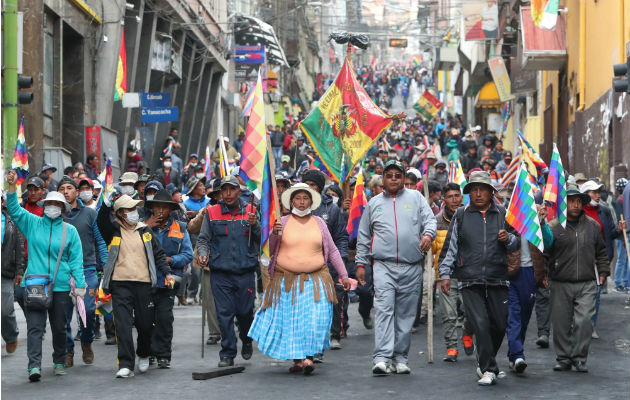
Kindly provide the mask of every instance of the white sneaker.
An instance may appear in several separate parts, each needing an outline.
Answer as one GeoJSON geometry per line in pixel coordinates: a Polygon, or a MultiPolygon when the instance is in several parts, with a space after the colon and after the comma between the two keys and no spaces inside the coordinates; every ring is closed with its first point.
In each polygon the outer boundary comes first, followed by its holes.
{"type": "Polygon", "coordinates": [[[388,367],[387,363],[380,361],[382,362],[377,362],[373,367],[372,369],[373,375],[381,376],[390,374],[389,373],[388,367]]]}
{"type": "Polygon", "coordinates": [[[482,386],[488,386],[496,384],[496,376],[493,372],[487,371],[486,372],[482,374],[484,375],[478,380],[478,384],[482,386]]]}
{"type": "Polygon", "coordinates": [[[330,344],[331,342],[331,350],[337,350],[342,349],[342,347],[339,340],[335,339],[331,339],[330,344]]]}
{"type": "Polygon", "coordinates": [[[476,373],[479,379],[480,377],[480,380],[483,376],[483,373],[481,371],[479,367],[477,367],[476,372],[476,373]]]}
{"type": "Polygon", "coordinates": [[[396,374],[410,374],[411,371],[407,364],[400,362],[395,364],[395,370],[396,374]]]}
{"type": "Polygon", "coordinates": [[[127,368],[121,368],[116,374],[116,378],[126,378],[133,377],[134,375],[133,371],[127,368]]]}
{"type": "Polygon", "coordinates": [[[147,371],[149,368],[150,363],[148,357],[146,358],[139,358],[138,364],[138,368],[139,372],[143,373],[147,371]]]}
{"type": "Polygon", "coordinates": [[[523,373],[527,366],[527,364],[524,359],[520,358],[517,358],[514,363],[514,368],[513,368],[516,373],[523,373]]]}

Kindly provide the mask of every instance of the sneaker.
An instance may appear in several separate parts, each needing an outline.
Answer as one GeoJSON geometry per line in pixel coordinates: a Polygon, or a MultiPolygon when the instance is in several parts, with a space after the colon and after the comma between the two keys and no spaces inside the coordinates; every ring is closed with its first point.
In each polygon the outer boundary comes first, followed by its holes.
{"type": "Polygon", "coordinates": [[[540,335],[536,341],[536,345],[537,345],[541,348],[548,348],[549,346],[549,339],[548,335],[540,335]]]}
{"type": "Polygon", "coordinates": [[[220,341],[220,337],[211,336],[210,335],[206,341],[206,345],[215,345],[220,341]]]}
{"type": "Polygon", "coordinates": [[[242,344],[241,354],[243,359],[247,360],[251,359],[253,352],[253,347],[252,342],[251,340],[247,342],[242,344]]]}
{"type": "Polygon", "coordinates": [[[518,358],[514,361],[513,366],[513,368],[514,372],[519,373],[523,373],[527,366],[527,364],[523,358],[518,358]]]}
{"type": "Polygon", "coordinates": [[[170,369],[170,360],[169,360],[165,358],[161,358],[157,360],[157,364],[158,368],[163,369],[170,369]]]}
{"type": "Polygon", "coordinates": [[[234,361],[232,357],[222,357],[220,360],[219,364],[218,362],[218,367],[227,367],[232,366],[234,365],[234,361]]]}
{"type": "Polygon", "coordinates": [[[143,373],[147,371],[149,367],[149,359],[150,358],[146,357],[145,358],[139,357],[138,364],[138,368],[139,372],[143,373]]]}
{"type": "Polygon", "coordinates": [[[411,371],[407,364],[400,362],[395,364],[395,373],[398,374],[410,374],[411,371]]]}
{"type": "Polygon", "coordinates": [[[127,368],[122,368],[116,373],[115,377],[118,378],[127,378],[132,377],[134,376],[134,372],[127,368]]]}
{"type": "Polygon", "coordinates": [[[342,349],[342,347],[339,340],[337,339],[331,339],[331,350],[337,350],[342,349]]]}
{"type": "Polygon", "coordinates": [[[17,348],[18,344],[18,340],[16,339],[15,341],[10,343],[6,343],[6,352],[10,354],[15,352],[17,348]]]}
{"type": "Polygon", "coordinates": [[[28,370],[29,376],[29,380],[32,382],[37,382],[40,380],[41,376],[41,372],[40,368],[36,367],[32,368],[29,368],[28,370]]]}
{"type": "Polygon", "coordinates": [[[322,353],[318,353],[313,356],[313,362],[316,363],[322,363],[324,362],[323,358],[323,354],[322,353]]]}
{"type": "Polygon", "coordinates": [[[84,363],[89,365],[94,363],[94,353],[92,349],[92,345],[90,344],[84,345],[86,344],[81,344],[82,350],[82,358],[84,363]]]}
{"type": "Polygon", "coordinates": [[[368,318],[363,318],[363,322],[365,329],[372,330],[373,328],[373,319],[370,317],[366,317],[368,318]]]}
{"type": "Polygon", "coordinates": [[[64,364],[54,364],[53,370],[55,376],[63,376],[67,375],[67,373],[65,369],[64,364]]]}
{"type": "Polygon", "coordinates": [[[478,381],[479,386],[488,386],[496,384],[496,376],[493,372],[487,371],[486,371],[478,381]]]}
{"type": "Polygon", "coordinates": [[[110,337],[108,338],[107,338],[104,344],[107,345],[116,345],[116,338],[114,337],[110,337]]]}
{"type": "Polygon", "coordinates": [[[65,366],[66,368],[70,368],[73,367],[73,359],[74,353],[72,352],[68,352],[66,353],[65,362],[65,366]]]}
{"type": "Polygon", "coordinates": [[[600,337],[595,329],[593,329],[592,335],[592,339],[599,339],[600,337]]]}
{"type": "Polygon", "coordinates": [[[458,351],[455,349],[448,349],[447,351],[447,355],[443,359],[444,362],[455,362],[457,361],[458,351]]]}
{"type": "Polygon", "coordinates": [[[382,376],[389,375],[388,365],[386,363],[381,361],[373,365],[372,371],[373,375],[378,376],[382,376]]]}
{"type": "Polygon", "coordinates": [[[464,350],[466,355],[472,355],[474,351],[474,347],[473,338],[471,335],[465,335],[462,337],[462,341],[464,346],[464,350]]]}
{"type": "Polygon", "coordinates": [[[623,294],[627,293],[627,288],[626,288],[622,286],[616,286],[614,289],[615,292],[619,293],[623,293],[623,294]]]}

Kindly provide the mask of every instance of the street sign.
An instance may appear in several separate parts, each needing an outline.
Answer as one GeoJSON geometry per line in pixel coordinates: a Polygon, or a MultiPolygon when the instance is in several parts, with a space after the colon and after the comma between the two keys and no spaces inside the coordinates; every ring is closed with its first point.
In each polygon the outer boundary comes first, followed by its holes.
{"type": "Polygon", "coordinates": [[[170,104],[170,93],[142,93],[141,99],[141,103],[142,107],[147,107],[151,108],[158,107],[168,107],[170,104]]]}
{"type": "Polygon", "coordinates": [[[400,48],[406,48],[408,45],[408,40],[406,39],[394,38],[396,39],[389,39],[389,47],[400,48]]]}
{"type": "Polygon", "coordinates": [[[165,122],[178,121],[178,107],[166,107],[144,108],[144,106],[141,110],[141,122],[146,123],[165,122]]]}

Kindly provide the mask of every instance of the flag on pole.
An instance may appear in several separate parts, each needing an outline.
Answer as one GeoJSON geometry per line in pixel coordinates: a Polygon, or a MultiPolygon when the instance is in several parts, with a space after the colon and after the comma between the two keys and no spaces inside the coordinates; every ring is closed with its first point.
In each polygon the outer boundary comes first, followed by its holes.
{"type": "Polygon", "coordinates": [[[359,225],[363,211],[368,202],[365,192],[362,168],[357,175],[357,179],[349,211],[349,215],[346,229],[349,236],[348,240],[351,241],[357,238],[359,229],[359,225]]]}
{"type": "Polygon", "coordinates": [[[507,211],[506,220],[521,236],[529,241],[542,252],[544,249],[542,231],[535,202],[533,189],[525,163],[523,162],[520,167],[517,181],[507,211]]]}
{"type": "Polygon", "coordinates": [[[413,107],[413,108],[422,118],[428,122],[432,121],[442,107],[443,103],[438,100],[431,92],[425,91],[420,98],[413,107]]]}
{"type": "Polygon", "coordinates": [[[543,177],[543,171],[549,167],[547,165],[529,142],[520,131],[517,131],[523,152],[535,166],[539,180],[543,177]]]}
{"type": "Polygon", "coordinates": [[[272,181],[271,183],[272,175],[269,159],[270,155],[268,152],[265,157],[264,170],[261,193],[261,260],[264,265],[268,265],[270,258],[270,236],[277,218],[274,205],[274,198],[277,194],[273,190],[272,181]]]}
{"type": "MultiPolygon", "coordinates": [[[[460,186],[462,192],[467,183],[466,179],[460,164],[459,161],[449,161],[449,183],[455,183],[460,186]]],[[[469,195],[464,195],[463,204],[467,205],[469,202],[469,195]]]]}
{"type": "Polygon", "coordinates": [[[210,151],[209,146],[206,146],[204,168],[206,180],[209,182],[211,178],[211,172],[212,174],[211,168],[211,164],[210,151]]]}
{"type": "Polygon", "coordinates": [[[242,112],[240,116],[241,119],[249,116],[253,105],[254,93],[253,95],[255,86],[252,86],[249,90],[246,96],[242,112]]]}
{"type": "Polygon", "coordinates": [[[219,133],[219,139],[218,137],[219,145],[219,158],[221,178],[223,178],[228,175],[230,175],[232,169],[229,162],[225,146],[224,135],[221,133],[219,133]]]}
{"type": "Polygon", "coordinates": [[[265,158],[267,153],[266,140],[265,115],[261,76],[259,70],[257,81],[253,91],[253,101],[245,137],[241,153],[239,174],[250,190],[261,189],[264,172],[265,158]]]}
{"type": "Polygon", "coordinates": [[[98,210],[101,206],[105,198],[111,193],[115,191],[114,187],[112,166],[111,165],[111,158],[107,158],[106,165],[103,171],[98,178],[102,185],[101,193],[100,193],[96,208],[98,210]]]}
{"type": "Polygon", "coordinates": [[[308,138],[313,148],[335,181],[340,181],[341,173],[343,168],[341,164],[342,154],[346,154],[345,162],[352,166],[356,165],[364,156],[383,131],[390,127],[392,122],[390,116],[384,113],[372,100],[356,79],[350,60],[347,56],[341,70],[332,84],[324,94],[312,112],[298,125],[308,138]]]}
{"type": "Polygon", "coordinates": [[[347,178],[348,170],[345,160],[345,152],[342,156],[341,165],[342,167],[340,179],[340,182],[345,182],[346,178],[347,178]]]}
{"type": "Polygon", "coordinates": [[[168,144],[164,149],[161,157],[170,156],[172,155],[173,145],[173,141],[169,139],[168,144]]]}
{"type": "Polygon", "coordinates": [[[513,158],[502,178],[501,183],[504,187],[507,187],[509,183],[510,183],[516,178],[518,171],[520,167],[520,155],[516,156],[518,157],[513,158]]]}
{"type": "Polygon", "coordinates": [[[566,183],[563,166],[558,149],[556,144],[554,142],[552,156],[550,164],[549,172],[546,184],[543,194],[544,201],[549,203],[553,209],[554,215],[562,226],[566,228],[567,214],[566,183]]]}
{"type": "Polygon", "coordinates": [[[125,44],[124,29],[122,29],[122,32],[120,48],[118,60],[117,71],[115,85],[114,101],[118,101],[122,99],[122,95],[127,92],[127,72],[126,49],[125,44]]]}
{"type": "Polygon", "coordinates": [[[559,0],[531,0],[531,9],[532,19],[536,26],[543,29],[554,30],[556,25],[559,7],[559,0]]]}
{"type": "Polygon", "coordinates": [[[22,117],[20,121],[17,140],[11,165],[11,169],[16,171],[17,175],[17,179],[16,184],[19,185],[24,181],[29,174],[28,155],[27,148],[25,143],[24,124],[24,117],[22,117]]]}

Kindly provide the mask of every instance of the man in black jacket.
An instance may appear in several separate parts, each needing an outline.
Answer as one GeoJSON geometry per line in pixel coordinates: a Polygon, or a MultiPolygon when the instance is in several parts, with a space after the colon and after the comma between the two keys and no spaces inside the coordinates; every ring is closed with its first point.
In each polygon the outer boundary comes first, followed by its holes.
{"type": "MultiPolygon", "coordinates": [[[[304,183],[308,184],[311,188],[322,194],[322,200],[321,205],[311,214],[321,217],[326,223],[329,231],[334,242],[338,249],[345,264],[347,264],[348,256],[348,235],[344,218],[340,209],[337,205],[333,203],[332,198],[323,192],[325,184],[325,178],[323,172],[313,169],[305,172],[302,178],[304,183]]],[[[346,332],[349,327],[347,310],[349,302],[347,293],[339,282],[336,270],[329,263],[329,270],[332,278],[335,283],[336,293],[338,301],[333,307],[333,321],[331,327],[331,349],[336,350],[341,349],[340,341],[342,337],[346,337],[346,332]]]]}
{"type": "Polygon", "coordinates": [[[470,204],[457,210],[451,221],[438,264],[442,291],[449,296],[451,274],[457,279],[461,290],[466,316],[474,331],[479,365],[477,372],[479,377],[478,384],[484,386],[495,384],[499,369],[495,358],[506,332],[508,311],[508,280],[507,253],[516,251],[520,244],[519,238],[506,230],[505,209],[492,201],[495,191],[489,173],[484,171],[476,171],[471,174],[468,183],[464,188],[463,192],[470,195],[470,204]]]}
{"type": "Polygon", "coordinates": [[[18,328],[15,315],[14,304],[14,285],[19,285],[26,267],[25,256],[24,237],[11,218],[5,208],[5,201],[3,196],[2,201],[2,233],[1,276],[1,330],[2,337],[6,344],[6,349],[7,353],[14,353],[18,344],[18,328]]]}

